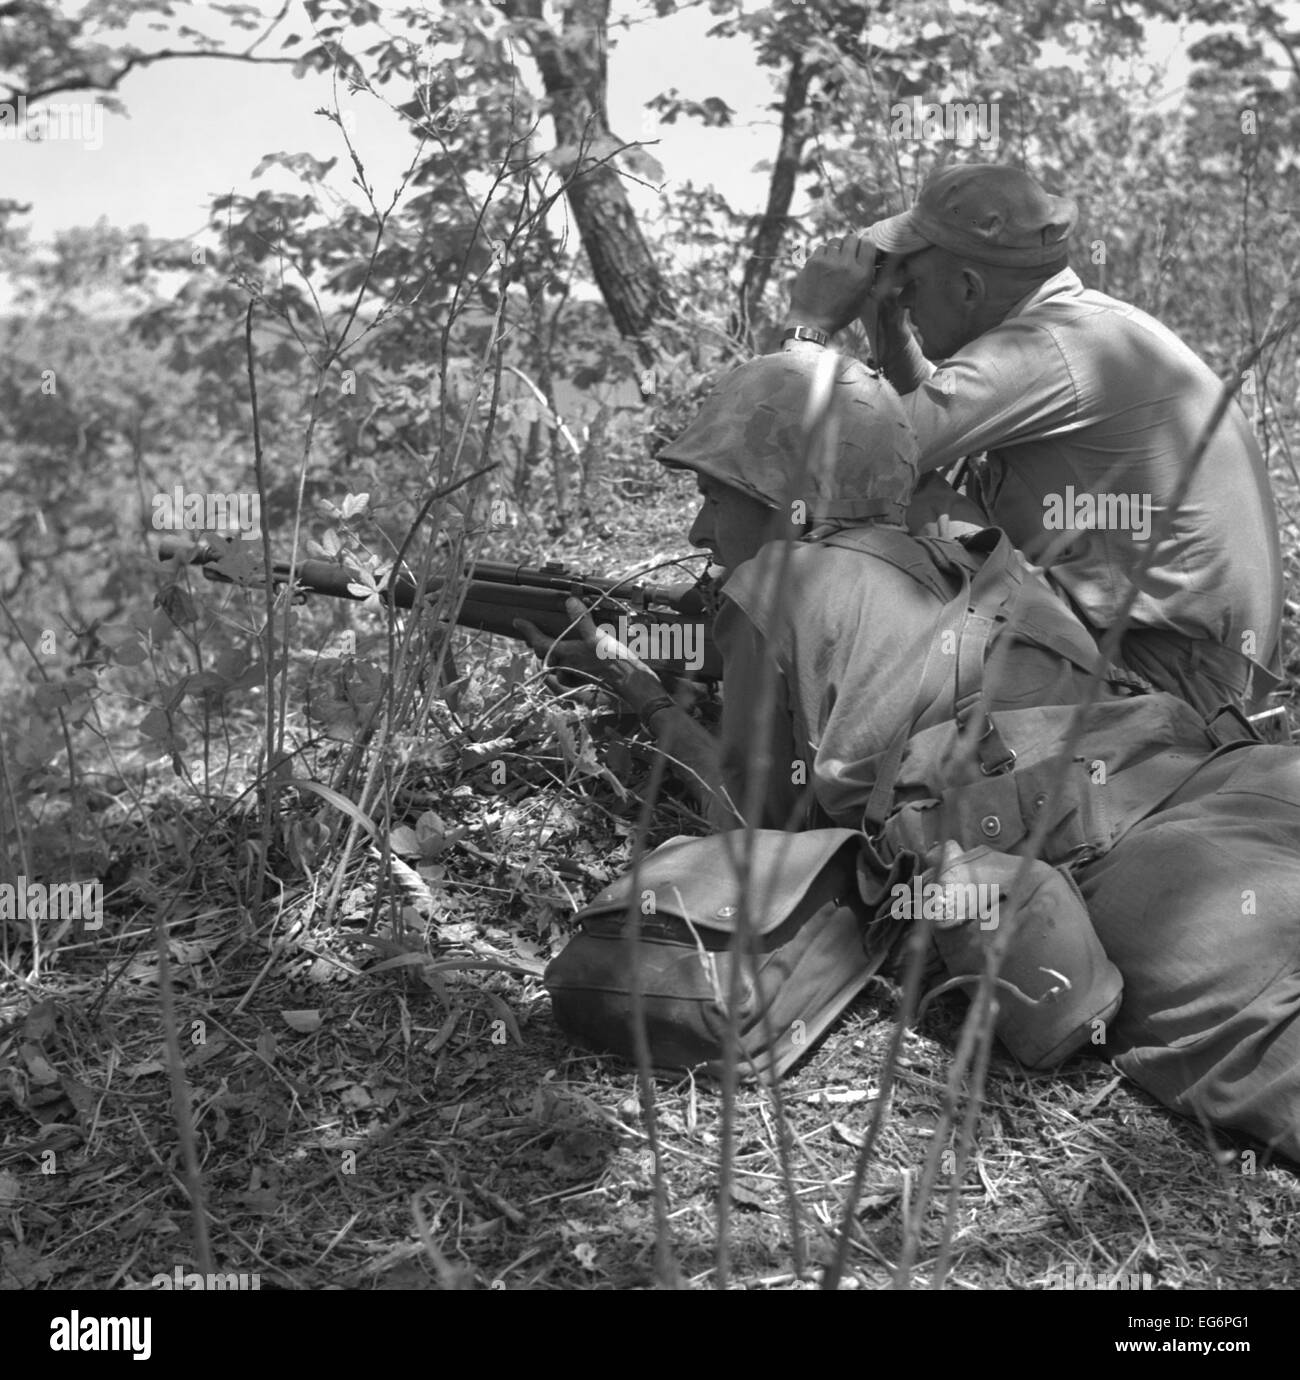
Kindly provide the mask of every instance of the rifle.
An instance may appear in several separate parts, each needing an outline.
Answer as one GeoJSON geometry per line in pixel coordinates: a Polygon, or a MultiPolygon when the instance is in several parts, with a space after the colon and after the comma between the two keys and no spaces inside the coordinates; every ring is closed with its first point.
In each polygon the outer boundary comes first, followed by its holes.
{"type": "MultiPolygon", "coordinates": [[[[567,596],[581,599],[598,625],[603,624],[654,670],[716,681],[722,678],[722,661],[711,634],[713,600],[707,580],[664,586],[579,573],[556,561],[537,567],[479,560],[468,567],[463,600],[454,618],[457,625],[518,639],[513,619],[526,618],[549,637],[574,636],[573,621],[564,607],[567,596]]],[[[220,583],[256,585],[263,579],[259,548],[252,543],[198,542],[163,539],[158,558],[200,567],[205,578],[220,583]]],[[[273,583],[293,586],[296,594],[317,594],[361,602],[377,591],[355,569],[328,561],[305,559],[292,566],[287,562],[274,561],[269,575],[273,583]]],[[[417,588],[410,576],[401,573],[378,590],[381,601],[409,610],[417,603],[417,588]]],[[[447,584],[443,577],[428,580],[418,592],[425,598],[436,601],[447,584]]]]}

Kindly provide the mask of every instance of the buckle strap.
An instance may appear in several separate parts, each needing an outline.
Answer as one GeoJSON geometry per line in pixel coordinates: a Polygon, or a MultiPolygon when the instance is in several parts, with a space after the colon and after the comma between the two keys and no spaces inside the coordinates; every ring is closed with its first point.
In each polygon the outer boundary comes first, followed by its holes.
{"type": "Polygon", "coordinates": [[[1017,757],[1004,741],[989,710],[985,688],[986,661],[993,641],[1003,631],[1022,584],[1022,575],[1007,537],[999,532],[995,541],[987,531],[968,537],[968,544],[978,550],[993,546],[970,581],[968,601],[960,632],[957,654],[954,712],[960,735],[965,738],[979,714],[981,721],[974,747],[982,776],[989,777],[1011,770],[1017,757]]]}
{"type": "Polygon", "coordinates": [[[1255,729],[1252,723],[1236,705],[1224,704],[1207,721],[1206,727],[1208,735],[1217,748],[1233,743],[1248,742],[1263,742],[1262,737],[1255,729]]]}
{"type": "MultiPolygon", "coordinates": [[[[1187,748],[1167,749],[1113,773],[1104,784],[1093,782],[1086,759],[1076,758],[1067,766],[1064,786],[1044,839],[1044,859],[1054,864],[1085,861],[1103,855],[1130,829],[1156,811],[1217,753],[1187,748]]],[[[923,854],[952,837],[968,848],[984,843],[1005,852],[1014,851],[1028,837],[1051,796],[1052,785],[1060,778],[1053,759],[946,790],[939,799],[904,805],[890,817],[883,834],[891,848],[923,854]]]]}

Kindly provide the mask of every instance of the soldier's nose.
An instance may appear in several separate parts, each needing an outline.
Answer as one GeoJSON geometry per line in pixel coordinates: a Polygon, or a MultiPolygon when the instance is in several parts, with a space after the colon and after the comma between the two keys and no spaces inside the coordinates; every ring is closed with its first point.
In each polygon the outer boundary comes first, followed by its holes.
{"type": "Polygon", "coordinates": [[[712,552],[715,548],[715,542],[710,523],[706,519],[705,509],[701,508],[688,534],[688,540],[692,546],[704,548],[712,552]]]}

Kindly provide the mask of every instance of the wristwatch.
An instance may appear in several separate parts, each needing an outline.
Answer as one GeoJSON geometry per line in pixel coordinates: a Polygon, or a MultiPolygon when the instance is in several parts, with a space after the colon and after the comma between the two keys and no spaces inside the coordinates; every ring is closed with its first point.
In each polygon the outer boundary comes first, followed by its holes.
{"type": "Polygon", "coordinates": [[[830,338],[828,333],[816,328],[804,326],[786,328],[782,333],[781,340],[782,345],[788,341],[807,341],[820,346],[827,346],[830,338]]]}

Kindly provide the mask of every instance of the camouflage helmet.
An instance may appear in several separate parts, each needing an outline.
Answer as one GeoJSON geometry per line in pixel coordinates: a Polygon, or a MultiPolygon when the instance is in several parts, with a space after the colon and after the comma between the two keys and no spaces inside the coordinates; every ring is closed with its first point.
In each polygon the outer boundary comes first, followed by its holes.
{"type": "Polygon", "coordinates": [[[885,380],[856,360],[810,345],[756,358],[734,369],[716,384],[694,421],[656,457],[668,467],[693,470],[736,489],[776,510],[803,499],[807,522],[845,524],[877,520],[901,525],[917,481],[918,444],[896,393],[885,380]]]}

